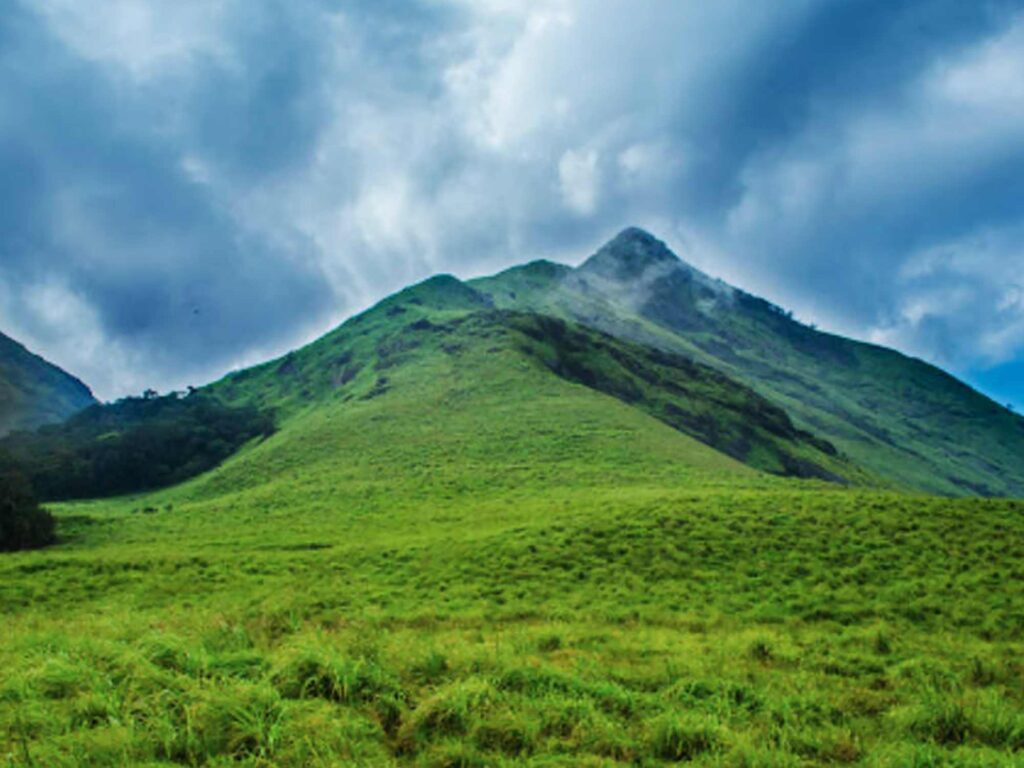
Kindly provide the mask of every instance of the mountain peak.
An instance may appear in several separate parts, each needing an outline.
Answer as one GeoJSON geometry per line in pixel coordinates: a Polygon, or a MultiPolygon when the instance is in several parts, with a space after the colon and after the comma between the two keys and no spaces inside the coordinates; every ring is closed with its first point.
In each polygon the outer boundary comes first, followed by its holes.
{"type": "Polygon", "coordinates": [[[682,262],[663,242],[644,230],[637,227],[628,227],[603,246],[581,266],[581,270],[619,281],[635,280],[640,277],[652,267],[670,265],[681,266],[682,262]]]}
{"type": "Polygon", "coordinates": [[[635,242],[651,244],[656,244],[664,246],[664,244],[649,232],[639,227],[633,226],[628,226],[619,232],[608,244],[620,242],[626,243],[635,242]]]}

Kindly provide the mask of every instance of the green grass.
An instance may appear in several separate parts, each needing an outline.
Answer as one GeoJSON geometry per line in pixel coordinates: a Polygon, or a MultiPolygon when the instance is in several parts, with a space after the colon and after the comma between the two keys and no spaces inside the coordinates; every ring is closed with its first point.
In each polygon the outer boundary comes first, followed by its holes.
{"type": "Polygon", "coordinates": [[[790,490],[653,490],[643,486],[423,500],[420,507],[387,512],[357,503],[318,513],[297,505],[261,513],[223,498],[143,515],[126,503],[67,507],[61,516],[77,525],[77,539],[55,550],[3,558],[0,598],[6,626],[0,649],[0,753],[11,765],[241,764],[254,765],[572,765],[655,764],[685,758],[706,765],[1014,765],[1024,747],[1021,664],[1024,600],[1017,589],[1024,559],[1020,503],[960,502],[861,493],[790,490]],[[377,518],[364,534],[351,524],[360,514],[377,518]]]}
{"type": "Polygon", "coordinates": [[[301,351],[221,381],[210,390],[229,401],[275,407],[281,420],[277,434],[251,444],[213,471],[174,488],[136,497],[58,505],[59,546],[0,557],[0,765],[15,766],[656,766],[684,761],[707,766],[1013,766],[1024,757],[1024,502],[917,497],[885,489],[809,435],[793,432],[745,388],[575,327],[545,333],[530,316],[496,313],[454,278],[439,278],[400,294],[301,351]],[[705,413],[724,430],[750,430],[743,464],[670,425],[667,404],[682,413],[705,413]],[[783,478],[753,468],[779,469],[780,450],[849,474],[856,486],[783,478]]]}
{"type": "Polygon", "coordinates": [[[437,327],[466,313],[428,295],[422,303],[370,314],[329,341],[217,385],[224,396],[283,403],[281,430],[198,479],[152,495],[58,506],[61,546],[0,558],[0,764],[19,766],[217,765],[276,766],[651,766],[683,761],[712,766],[986,766],[1019,764],[1024,754],[1024,590],[1024,503],[994,500],[951,500],[774,477],[730,459],[622,400],[554,375],[499,328],[463,323],[464,331],[427,333],[414,344],[395,344],[394,326],[428,317],[437,327]]]}

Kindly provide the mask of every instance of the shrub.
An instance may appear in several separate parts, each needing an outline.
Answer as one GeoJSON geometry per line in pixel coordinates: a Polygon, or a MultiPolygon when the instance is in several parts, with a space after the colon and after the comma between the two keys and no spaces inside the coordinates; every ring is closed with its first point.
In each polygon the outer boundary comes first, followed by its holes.
{"type": "Polygon", "coordinates": [[[411,671],[416,678],[423,682],[435,682],[441,679],[448,673],[450,668],[446,656],[434,649],[424,658],[412,667],[411,671]]]}
{"type": "Polygon", "coordinates": [[[268,758],[272,756],[279,740],[283,715],[282,703],[275,690],[265,686],[240,686],[233,689],[219,689],[202,705],[198,707],[194,724],[204,757],[225,755],[237,759],[252,757],[268,758]]]}
{"type": "Polygon", "coordinates": [[[774,651],[771,642],[765,638],[758,638],[751,643],[748,649],[749,656],[755,660],[764,663],[771,661],[774,657],[774,651]]]}
{"type": "Polygon", "coordinates": [[[55,521],[52,515],[40,506],[26,478],[19,473],[9,472],[0,475],[0,551],[12,551],[44,547],[55,542],[55,521]]]}
{"type": "Polygon", "coordinates": [[[487,720],[475,726],[473,737],[476,744],[483,750],[494,752],[500,752],[514,756],[530,752],[536,737],[536,729],[524,720],[516,717],[511,713],[506,713],[487,720]]]}
{"type": "Polygon", "coordinates": [[[537,647],[540,652],[544,653],[548,653],[560,650],[563,646],[563,642],[561,636],[557,634],[550,634],[544,636],[538,640],[537,647]]]}
{"type": "Polygon", "coordinates": [[[158,635],[154,634],[144,638],[140,645],[143,656],[153,665],[164,670],[198,677],[204,670],[205,666],[203,658],[187,645],[185,641],[172,635],[158,635]]]}
{"type": "MultiPolygon", "coordinates": [[[[127,398],[112,404],[91,406],[60,425],[47,425],[34,432],[17,432],[0,439],[0,468],[26,475],[35,493],[45,501],[110,496],[157,488],[181,482],[219,465],[249,440],[271,435],[275,430],[273,414],[248,406],[230,406],[210,395],[194,394],[184,398],[178,396],[127,398]]],[[[157,512],[152,506],[145,511],[157,512]]]]}
{"type": "Polygon", "coordinates": [[[911,734],[923,741],[930,741],[943,746],[954,746],[962,744],[968,739],[972,726],[968,713],[960,702],[937,698],[924,705],[922,705],[910,720],[909,727],[911,734]]]}
{"type": "Polygon", "coordinates": [[[445,743],[430,751],[421,764],[432,768],[485,768],[491,764],[471,745],[455,741],[445,743]]]}
{"type": "Polygon", "coordinates": [[[874,637],[873,646],[876,653],[880,655],[888,655],[892,653],[893,649],[893,644],[891,639],[887,633],[883,630],[879,630],[874,637]]]}

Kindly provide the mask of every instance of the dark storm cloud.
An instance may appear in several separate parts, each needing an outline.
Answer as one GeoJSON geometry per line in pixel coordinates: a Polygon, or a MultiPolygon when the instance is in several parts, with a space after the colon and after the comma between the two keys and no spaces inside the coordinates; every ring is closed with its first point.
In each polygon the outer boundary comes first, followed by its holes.
{"type": "MultiPolygon", "coordinates": [[[[166,125],[150,122],[161,110],[146,103],[157,94],[127,95],[98,65],[70,54],[30,11],[16,9],[2,19],[4,46],[0,75],[3,84],[0,161],[1,224],[4,232],[2,263],[8,315],[58,357],[71,359],[104,394],[145,382],[180,381],[216,370],[254,344],[279,344],[326,310],[333,301],[310,245],[299,237],[287,250],[268,248],[261,239],[247,235],[212,189],[190,177],[182,161],[181,147],[166,141],[166,125]],[[38,301],[70,304],[91,311],[77,322],[55,309],[59,322],[38,301]],[[89,359],[79,359],[75,349],[89,352],[89,359]]],[[[293,83],[285,76],[256,97],[246,93],[210,120],[226,131],[270,113],[275,102],[290,141],[252,129],[234,149],[263,172],[301,153],[287,93],[293,83]]]]}
{"type": "Polygon", "coordinates": [[[17,5],[0,20],[0,323],[111,395],[148,385],[181,386],[298,343],[390,290],[440,270],[472,275],[538,256],[575,259],[626,223],[651,227],[702,268],[789,305],[807,319],[920,354],[987,382],[986,367],[1014,370],[1024,348],[1024,255],[1024,3],[947,0],[792,0],[782,3],[562,0],[524,4],[493,0],[352,2],[203,0],[174,2],[38,0],[17,5]]]}

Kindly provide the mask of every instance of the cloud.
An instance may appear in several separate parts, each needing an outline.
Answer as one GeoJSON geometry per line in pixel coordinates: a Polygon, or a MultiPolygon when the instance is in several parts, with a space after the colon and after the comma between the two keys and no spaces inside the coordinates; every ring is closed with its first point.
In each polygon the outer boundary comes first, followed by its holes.
{"type": "Polygon", "coordinates": [[[594,212],[600,189],[600,178],[598,166],[598,153],[594,150],[581,151],[567,150],[560,159],[558,168],[562,197],[566,206],[573,211],[584,216],[594,212]]]}
{"type": "Polygon", "coordinates": [[[965,340],[970,342],[970,360],[979,365],[997,366],[1012,360],[1024,345],[1024,274],[1020,271],[1024,261],[1024,224],[970,234],[963,239],[942,243],[911,255],[895,277],[899,298],[890,321],[873,332],[874,340],[924,354],[938,354],[940,363],[955,365],[965,340]],[[955,356],[942,359],[942,352],[955,356]]]}
{"type": "Polygon", "coordinates": [[[69,48],[91,61],[113,64],[134,80],[141,81],[166,78],[180,72],[201,57],[227,58],[223,36],[227,4],[221,0],[179,0],[174,3],[142,3],[131,0],[114,0],[86,5],[74,0],[36,0],[34,6],[44,17],[54,35],[69,48]]]}
{"type": "Polygon", "coordinates": [[[84,6],[67,0],[20,1],[0,21],[0,269],[0,323],[110,396],[147,387],[181,387],[303,342],[388,292],[440,270],[471,276],[540,256],[576,260],[627,223],[653,228],[700,268],[794,308],[799,316],[848,333],[891,343],[964,372],[1024,357],[1021,305],[1013,285],[1024,264],[1019,243],[1024,181],[1024,4],[1017,2],[788,0],[780,3],[580,0],[423,0],[333,3],[322,0],[101,1],[84,6]]]}
{"type": "Polygon", "coordinates": [[[1019,89],[1001,89],[1006,70],[1024,63],[1024,17],[1016,16],[1005,27],[937,56],[902,83],[895,97],[878,103],[844,103],[837,112],[822,110],[796,133],[749,160],[741,175],[743,195],[728,212],[722,248],[754,265],[758,276],[830,324],[903,347],[955,367],[982,361],[998,362],[1020,352],[1024,339],[1006,329],[1018,327],[1020,307],[997,310],[1008,273],[1021,271],[1024,255],[1006,231],[1017,231],[1024,209],[1020,171],[1024,170],[1024,103],[1019,89]],[[957,269],[936,267],[937,254],[959,253],[957,269]],[[927,290],[920,275],[926,263],[932,264],[927,290]],[[751,257],[760,247],[773,256],[759,261],[751,257]],[[809,287],[819,290],[817,301],[805,299],[809,287]]]}
{"type": "Polygon", "coordinates": [[[314,255],[303,238],[295,235],[287,248],[269,248],[211,187],[196,180],[169,125],[149,122],[162,108],[150,100],[158,95],[125,88],[89,59],[72,55],[38,15],[17,8],[3,19],[4,55],[0,62],[5,97],[0,112],[0,197],[4,202],[0,219],[5,234],[0,272],[11,289],[3,310],[7,328],[85,378],[104,394],[129,391],[151,382],[185,383],[189,378],[213,375],[251,344],[272,345],[288,339],[331,303],[314,255]],[[309,310],[305,318],[294,310],[303,302],[309,310]]]}

